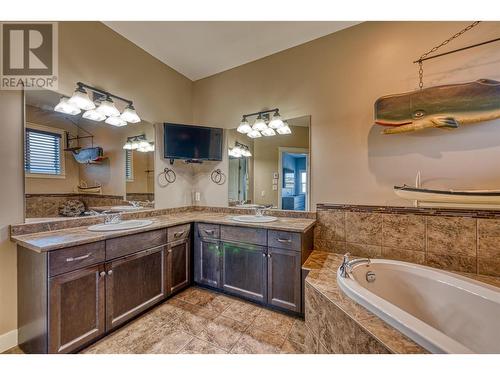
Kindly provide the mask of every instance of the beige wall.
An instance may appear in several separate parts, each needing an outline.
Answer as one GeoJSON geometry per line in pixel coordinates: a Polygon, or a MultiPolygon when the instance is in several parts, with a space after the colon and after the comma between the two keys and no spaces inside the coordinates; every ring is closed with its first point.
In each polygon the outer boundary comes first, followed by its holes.
{"type": "Polygon", "coordinates": [[[308,149],[309,145],[309,128],[300,126],[290,126],[293,134],[271,137],[265,137],[259,138],[254,141],[254,155],[253,159],[254,169],[254,202],[260,204],[273,204],[274,207],[278,207],[278,190],[272,191],[273,179],[273,172],[282,173],[279,170],[279,147],[295,147],[308,149]]]}
{"type": "Polygon", "coordinates": [[[23,222],[23,183],[24,179],[23,172],[23,151],[22,147],[23,133],[23,101],[21,92],[15,91],[0,91],[0,105],[2,136],[0,142],[0,176],[2,176],[0,200],[0,331],[0,343],[8,341],[8,337],[16,338],[13,334],[5,335],[17,328],[17,318],[16,314],[17,296],[16,248],[9,240],[9,224],[23,222]]]}
{"type": "MultiPolygon", "coordinates": [[[[421,54],[467,25],[463,22],[367,22],[196,82],[194,86],[194,121],[231,128],[236,127],[243,114],[266,108],[279,107],[282,115],[288,118],[311,114],[311,152],[312,208],[319,202],[392,205],[409,204],[396,198],[392,190],[394,184],[413,184],[417,169],[422,171],[424,185],[438,187],[469,188],[499,188],[498,160],[500,153],[500,121],[471,125],[455,131],[431,130],[425,132],[392,136],[381,136],[381,127],[373,126],[373,106],[376,99],[382,95],[413,90],[418,87],[417,68],[412,62],[421,54]]],[[[498,45],[492,44],[425,63],[425,86],[488,78],[500,80],[498,45]]],[[[450,44],[450,48],[459,47],[497,37],[500,32],[500,22],[486,22],[450,44]]],[[[222,203],[210,185],[211,193],[207,204],[222,203]]]]}
{"type": "MultiPolygon", "coordinates": [[[[78,80],[134,100],[134,104],[141,116],[152,123],[166,121],[190,123],[192,119],[192,82],[114,32],[100,22],[59,22],[59,91],[67,95],[71,94],[78,80]]],[[[0,222],[1,237],[0,248],[0,336],[16,328],[16,272],[15,247],[8,241],[8,224],[23,222],[23,182],[21,97],[19,93],[0,91],[0,110],[3,136],[0,140],[2,186],[0,222]]],[[[176,184],[163,189],[156,186],[158,208],[186,204],[184,193],[192,179],[192,171],[181,167],[176,184]]],[[[155,157],[155,163],[161,168],[166,165],[158,152],[155,157]]]]}
{"type": "Polygon", "coordinates": [[[145,172],[148,170],[152,170],[154,166],[154,154],[150,152],[145,153],[136,151],[133,151],[133,181],[126,182],[126,193],[154,193],[153,178],[151,173],[145,172]]]}

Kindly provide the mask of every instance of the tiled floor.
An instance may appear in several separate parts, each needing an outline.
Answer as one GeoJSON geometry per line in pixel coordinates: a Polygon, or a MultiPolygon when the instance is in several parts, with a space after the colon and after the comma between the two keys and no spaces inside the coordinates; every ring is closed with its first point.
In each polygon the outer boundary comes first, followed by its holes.
{"type": "Polygon", "coordinates": [[[200,288],[193,287],[186,290],[81,352],[94,354],[103,353],[304,353],[304,322],[299,319],[265,309],[257,305],[200,288]]]}

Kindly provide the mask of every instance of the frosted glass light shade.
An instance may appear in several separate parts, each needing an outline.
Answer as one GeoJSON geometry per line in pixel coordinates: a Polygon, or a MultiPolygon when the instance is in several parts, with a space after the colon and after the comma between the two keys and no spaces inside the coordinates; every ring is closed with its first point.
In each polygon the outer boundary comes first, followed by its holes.
{"type": "Polygon", "coordinates": [[[257,130],[253,130],[247,134],[248,137],[253,138],[258,138],[262,136],[260,132],[257,130]]]}
{"type": "Polygon", "coordinates": [[[127,122],[120,118],[121,117],[114,116],[110,116],[112,117],[108,117],[105,122],[108,124],[119,127],[127,125],[127,122]]]}
{"type": "Polygon", "coordinates": [[[238,132],[244,134],[245,134],[249,133],[252,129],[252,128],[246,119],[244,119],[239,125],[237,129],[238,132]]]}
{"type": "Polygon", "coordinates": [[[64,97],[62,98],[61,98],[59,103],[55,106],[54,110],[57,112],[72,115],[76,115],[80,113],[81,111],[79,108],[72,104],[68,102],[68,98],[64,97]]]}
{"type": "Polygon", "coordinates": [[[111,117],[118,117],[120,114],[119,110],[115,107],[114,102],[109,98],[105,99],[107,100],[102,101],[98,108],[97,107],[97,111],[106,116],[111,117]]]}
{"type": "Polygon", "coordinates": [[[262,118],[257,118],[257,119],[253,125],[252,128],[252,130],[255,130],[260,132],[266,129],[267,127],[266,123],[265,122],[262,118]]]}
{"type": "Polygon", "coordinates": [[[285,125],[284,124],[280,116],[275,114],[269,124],[269,127],[273,129],[278,129],[285,125]]]}
{"type": "Polygon", "coordinates": [[[290,134],[292,133],[290,127],[285,122],[285,125],[280,128],[279,127],[276,131],[280,134],[283,135],[290,134]]]}
{"type": "Polygon", "coordinates": [[[90,120],[100,122],[98,121],[102,121],[106,119],[106,116],[103,114],[94,109],[90,109],[92,110],[88,110],[81,116],[84,118],[90,120]]]}
{"type": "Polygon", "coordinates": [[[265,129],[261,132],[263,134],[261,135],[268,136],[272,136],[276,135],[276,132],[271,128],[269,127],[265,129]]]}
{"type": "Polygon", "coordinates": [[[91,110],[96,108],[95,104],[94,103],[89,97],[88,93],[83,88],[79,87],[80,88],[77,88],[72,96],[68,101],[70,104],[74,105],[79,108],[86,111],[91,110]]]}
{"type": "Polygon", "coordinates": [[[120,117],[125,121],[129,123],[137,123],[141,121],[140,117],[137,114],[134,107],[131,105],[129,105],[129,106],[125,108],[120,117]]]}

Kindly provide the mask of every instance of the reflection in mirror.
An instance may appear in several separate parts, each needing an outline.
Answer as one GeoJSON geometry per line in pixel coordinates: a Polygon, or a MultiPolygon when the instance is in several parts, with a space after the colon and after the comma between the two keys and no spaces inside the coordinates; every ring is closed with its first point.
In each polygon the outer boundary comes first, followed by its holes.
{"type": "Polygon", "coordinates": [[[244,207],[250,208],[262,205],[279,209],[300,211],[309,210],[310,174],[309,140],[310,132],[310,115],[287,120],[292,134],[277,134],[273,136],[264,136],[257,138],[251,138],[232,129],[227,132],[229,162],[228,175],[228,188],[229,206],[244,207]]]}
{"type": "Polygon", "coordinates": [[[105,211],[127,211],[154,206],[153,178],[154,174],[154,126],[146,121],[119,127],[108,124],[103,121],[98,122],[82,118],[82,113],[75,115],[65,114],[54,111],[54,107],[59,103],[61,97],[58,93],[46,90],[26,91],[25,104],[26,121],[25,128],[25,217],[27,222],[39,221],[61,217],[93,215],[105,211]]]}

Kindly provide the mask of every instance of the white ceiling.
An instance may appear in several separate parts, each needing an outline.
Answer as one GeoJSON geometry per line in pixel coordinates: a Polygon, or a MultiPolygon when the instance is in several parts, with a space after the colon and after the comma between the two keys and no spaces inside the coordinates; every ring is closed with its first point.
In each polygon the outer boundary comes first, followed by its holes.
{"type": "Polygon", "coordinates": [[[104,23],[112,29],[120,34],[161,61],[192,80],[197,80],[247,63],[354,25],[360,22],[342,22],[338,21],[320,22],[301,21],[271,22],[214,22],[204,21],[200,22],[142,21],[113,21],[104,23]]]}

